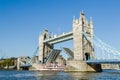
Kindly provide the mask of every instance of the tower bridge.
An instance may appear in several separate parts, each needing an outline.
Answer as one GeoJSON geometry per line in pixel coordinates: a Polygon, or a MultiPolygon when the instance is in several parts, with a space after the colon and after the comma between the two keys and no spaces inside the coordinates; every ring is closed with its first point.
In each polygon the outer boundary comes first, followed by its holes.
{"type": "Polygon", "coordinates": [[[86,62],[86,60],[90,58],[94,58],[94,50],[93,43],[92,43],[86,39],[86,38],[83,34],[83,32],[87,33],[93,41],[94,33],[93,28],[93,24],[91,19],[90,22],[88,22],[84,14],[84,12],[81,12],[80,14],[80,18],[78,19],[73,19],[73,30],[70,32],[64,34],[60,34],[62,35],[51,37],[53,36],[49,35],[49,31],[47,30],[40,35],[39,40],[39,62],[40,60],[43,64],[46,63],[46,58],[48,58],[48,55],[52,54],[56,54],[57,53],[52,53],[52,51],[54,48],[54,44],[55,44],[66,41],[73,39],[73,44],[74,49],[72,58],[74,59],[71,60],[67,60],[66,62],[67,66],[66,66],[68,71],[93,71],[97,71],[101,70],[101,66],[98,64],[91,64],[93,65],[89,64],[89,66],[86,62]]]}
{"type": "MultiPolygon", "coordinates": [[[[69,32],[56,36],[57,35],[53,36],[50,35],[48,30],[45,30],[41,35],[40,33],[39,40],[39,50],[37,47],[38,55],[38,60],[41,64],[45,64],[56,61],[61,51],[61,50],[55,49],[54,45],[58,43],[65,42],[63,41],[73,40],[73,46],[74,50],[72,51],[68,48],[63,48],[62,50],[70,56],[71,59],[70,60],[66,60],[66,71],[102,71],[101,64],[119,64],[120,62],[120,51],[117,50],[109,45],[105,43],[97,37],[94,34],[94,27],[91,17],[89,22],[88,20],[87,20],[83,11],[80,13],[80,17],[77,19],[74,18],[73,21],[73,29],[69,32]],[[102,51],[97,52],[95,47],[96,47],[102,51]]],[[[41,68],[41,66],[36,67],[39,68],[41,68]]]]}

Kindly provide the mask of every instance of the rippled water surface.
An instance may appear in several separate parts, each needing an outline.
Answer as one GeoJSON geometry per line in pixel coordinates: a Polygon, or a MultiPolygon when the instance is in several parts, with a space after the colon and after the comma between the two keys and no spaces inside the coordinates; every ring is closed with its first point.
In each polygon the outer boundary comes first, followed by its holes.
{"type": "Polygon", "coordinates": [[[31,71],[0,71],[0,80],[120,80],[120,71],[118,70],[104,70],[104,71],[100,73],[86,72],[57,72],[51,71],[53,72],[47,72],[31,71]]]}

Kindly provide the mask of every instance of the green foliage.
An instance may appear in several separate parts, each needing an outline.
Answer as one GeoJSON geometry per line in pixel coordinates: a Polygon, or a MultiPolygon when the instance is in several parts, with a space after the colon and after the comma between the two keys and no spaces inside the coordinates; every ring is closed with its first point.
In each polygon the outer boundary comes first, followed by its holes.
{"type": "Polygon", "coordinates": [[[14,64],[14,60],[10,58],[9,59],[5,59],[0,61],[0,69],[5,69],[5,66],[8,70],[9,68],[9,66],[13,66],[14,64]]]}

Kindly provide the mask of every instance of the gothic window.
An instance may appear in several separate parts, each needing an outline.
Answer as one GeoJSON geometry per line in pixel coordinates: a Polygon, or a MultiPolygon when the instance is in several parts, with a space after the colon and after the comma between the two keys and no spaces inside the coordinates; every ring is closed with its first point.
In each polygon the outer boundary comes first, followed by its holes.
{"type": "Polygon", "coordinates": [[[44,36],[44,41],[46,38],[46,33],[44,36]]]}

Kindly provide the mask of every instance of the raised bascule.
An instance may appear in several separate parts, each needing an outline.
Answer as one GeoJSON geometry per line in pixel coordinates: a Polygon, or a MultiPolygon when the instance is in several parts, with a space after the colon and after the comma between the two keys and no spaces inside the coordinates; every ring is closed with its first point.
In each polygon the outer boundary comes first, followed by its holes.
{"type": "Polygon", "coordinates": [[[37,70],[53,70],[58,69],[68,71],[97,71],[95,72],[101,71],[105,67],[109,68],[109,65],[117,69],[120,69],[120,51],[119,51],[107,44],[97,37],[95,36],[94,31],[94,27],[93,22],[91,17],[89,22],[88,20],[87,20],[83,11],[80,13],[80,17],[77,19],[74,18],[73,21],[73,27],[72,31],[65,33],[62,34],[57,36],[58,35],[51,36],[48,30],[45,30],[39,37],[39,46],[36,50],[33,56],[28,62],[24,61],[23,62],[21,58],[18,58],[17,65],[18,63],[17,67],[20,68],[28,67],[37,70]],[[55,48],[54,45],[69,40],[73,40],[73,46],[74,50],[73,51],[68,48],[62,47],[62,49],[60,50],[55,48]],[[60,54],[61,51],[63,51],[69,55],[69,59],[65,60],[60,54]],[[59,62],[63,64],[64,64],[64,69],[60,67],[58,63],[56,66],[56,62],[59,62]],[[36,56],[38,52],[38,57],[36,57],[36,56]],[[107,66],[104,66],[106,65],[107,63],[107,66]],[[99,49],[98,51],[96,50],[99,49]],[[54,62],[55,64],[53,64],[54,62]],[[105,65],[103,65],[104,63],[105,65]],[[102,64],[102,68],[101,66],[102,64]]]}

